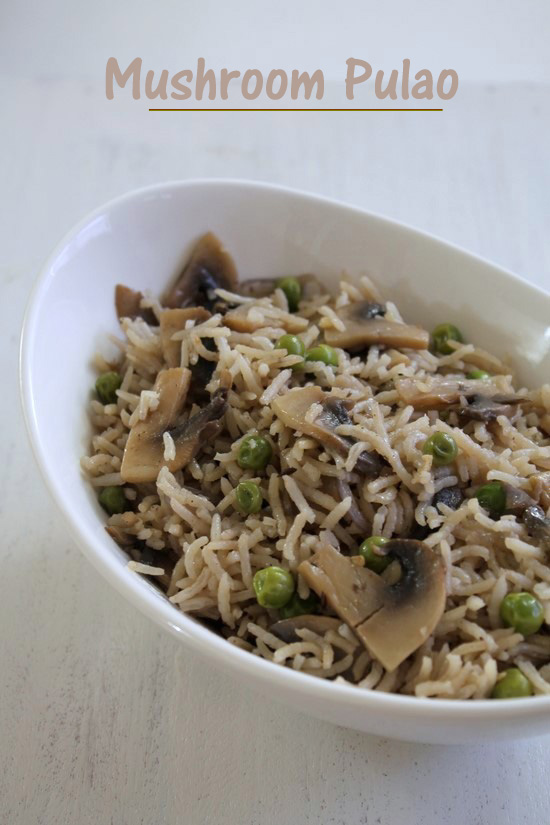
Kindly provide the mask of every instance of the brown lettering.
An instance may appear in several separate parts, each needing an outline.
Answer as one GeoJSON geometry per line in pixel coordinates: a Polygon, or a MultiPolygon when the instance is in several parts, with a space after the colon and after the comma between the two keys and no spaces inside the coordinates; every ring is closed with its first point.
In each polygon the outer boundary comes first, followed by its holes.
{"type": "Polygon", "coordinates": [[[291,99],[296,100],[300,91],[300,87],[304,85],[304,99],[309,100],[313,91],[313,87],[317,85],[316,94],[317,100],[322,99],[324,92],[324,76],[322,71],[318,69],[311,75],[307,72],[299,73],[299,70],[293,70],[291,78],[291,99]]]}
{"type": "Polygon", "coordinates": [[[431,72],[428,70],[420,70],[415,76],[415,78],[418,82],[413,86],[412,93],[413,98],[418,99],[433,99],[433,81],[431,72]]]}
{"type": "Polygon", "coordinates": [[[382,88],[382,85],[384,77],[384,72],[381,70],[377,72],[375,80],[375,94],[378,99],[383,99],[389,96],[391,99],[396,100],[397,96],[396,85],[397,87],[398,74],[397,70],[392,70],[388,83],[385,89],[382,88]]]}
{"type": "Polygon", "coordinates": [[[354,100],[354,86],[357,84],[362,83],[369,79],[372,73],[372,68],[368,62],[358,59],[350,58],[346,62],[347,70],[345,85],[346,89],[346,97],[350,100],[354,100]],[[356,77],[355,74],[355,70],[358,66],[363,69],[363,74],[356,77]]]}
{"type": "Polygon", "coordinates": [[[174,75],[171,80],[171,84],[176,91],[171,93],[171,97],[178,100],[190,99],[192,93],[189,87],[179,81],[183,79],[191,82],[193,78],[193,72],[189,70],[182,70],[174,75]]]}
{"type": "Polygon", "coordinates": [[[220,93],[223,100],[228,100],[228,86],[231,79],[237,79],[240,75],[240,71],[229,71],[222,67],[220,75],[220,93]]]}
{"type": "Polygon", "coordinates": [[[439,76],[437,84],[437,93],[440,98],[446,100],[450,99],[455,95],[458,88],[458,76],[455,70],[443,70],[439,76]],[[450,89],[445,93],[444,87],[445,81],[448,76],[451,80],[450,89]]]}
{"type": "Polygon", "coordinates": [[[134,99],[140,99],[140,78],[142,62],[141,58],[135,58],[129,65],[124,73],[121,72],[118,62],[114,56],[108,59],[106,66],[106,93],[107,99],[112,100],[114,96],[113,85],[114,80],[122,88],[132,76],[132,95],[134,99]]]}
{"type": "Polygon", "coordinates": [[[409,86],[410,64],[410,59],[404,59],[403,62],[402,90],[402,97],[405,101],[409,99],[409,86]]]}
{"type": "Polygon", "coordinates": [[[204,90],[207,83],[209,87],[208,96],[209,100],[214,100],[216,96],[216,80],[214,72],[211,68],[205,72],[205,61],[202,57],[197,60],[197,71],[195,95],[197,100],[202,100],[204,90]]]}
{"type": "Polygon", "coordinates": [[[268,97],[272,100],[278,100],[282,98],[286,92],[288,84],[288,80],[286,72],[280,69],[275,69],[269,72],[266,82],[266,92],[268,97]],[[279,80],[279,87],[277,91],[274,90],[274,85],[277,80],[279,80]]]}
{"type": "Polygon", "coordinates": [[[256,69],[246,70],[243,76],[242,83],[242,94],[245,99],[250,100],[256,99],[261,93],[263,86],[263,77],[261,72],[256,69]],[[252,92],[250,92],[249,87],[250,81],[254,78],[255,80],[255,86],[252,92]]]}
{"type": "Polygon", "coordinates": [[[160,79],[155,89],[153,87],[154,75],[154,71],[151,70],[147,72],[145,83],[145,94],[148,99],[152,99],[159,97],[164,100],[167,99],[167,86],[169,74],[167,70],[162,70],[160,79]]]}

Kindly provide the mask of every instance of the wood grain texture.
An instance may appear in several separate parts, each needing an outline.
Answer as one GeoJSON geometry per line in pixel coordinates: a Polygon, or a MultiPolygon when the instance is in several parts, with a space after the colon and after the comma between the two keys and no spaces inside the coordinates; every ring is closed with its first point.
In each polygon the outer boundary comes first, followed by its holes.
{"type": "MultiPolygon", "coordinates": [[[[23,309],[38,266],[63,233],[90,208],[128,189],[162,180],[195,176],[239,176],[268,180],[325,193],[417,225],[493,259],[543,286],[550,287],[550,181],[549,177],[550,89],[540,86],[466,87],[442,115],[346,115],[198,114],[178,119],[149,114],[140,103],[109,104],[92,85],[47,78],[0,82],[7,127],[1,132],[0,175],[4,207],[0,230],[0,364],[5,400],[0,413],[1,521],[0,823],[31,825],[175,825],[265,825],[329,823],[473,825],[544,822],[549,802],[550,738],[475,748],[428,747],[385,741],[326,725],[269,702],[179,646],[128,605],[98,576],[73,545],[38,476],[25,438],[17,396],[16,351],[23,309]]],[[[52,367],[62,403],[62,366],[52,367]]]]}

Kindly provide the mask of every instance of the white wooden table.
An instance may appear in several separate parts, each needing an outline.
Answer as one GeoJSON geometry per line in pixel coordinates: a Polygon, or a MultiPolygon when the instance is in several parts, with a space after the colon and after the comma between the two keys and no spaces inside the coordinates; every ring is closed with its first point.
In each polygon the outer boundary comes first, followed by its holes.
{"type": "Polygon", "coordinates": [[[74,222],[99,203],[130,188],[162,180],[195,176],[239,176],[263,179],[322,192],[418,225],[493,259],[541,285],[550,286],[550,169],[549,165],[550,97],[548,87],[464,87],[442,115],[207,114],[154,116],[132,103],[109,106],[99,85],[46,74],[32,78],[4,77],[0,85],[5,124],[1,131],[0,174],[3,207],[0,225],[0,304],[2,403],[0,410],[0,549],[0,822],[9,825],[174,825],[271,825],[331,823],[459,825],[548,822],[550,738],[471,748],[430,747],[386,741],[330,726],[268,702],[178,645],[128,605],[98,576],[74,546],[37,473],[26,440],[17,395],[17,346],[22,312],[39,263],[74,222]]]}

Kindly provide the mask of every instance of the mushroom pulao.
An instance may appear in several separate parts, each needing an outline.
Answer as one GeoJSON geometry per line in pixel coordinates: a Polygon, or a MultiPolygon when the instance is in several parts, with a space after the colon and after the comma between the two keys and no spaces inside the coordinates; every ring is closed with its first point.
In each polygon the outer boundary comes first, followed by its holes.
{"type": "Polygon", "coordinates": [[[90,453],[81,464],[106,514],[108,535],[128,554],[130,572],[149,577],[174,605],[247,652],[313,676],[341,681],[366,689],[437,698],[494,699],[550,694],[550,387],[516,388],[510,366],[466,340],[460,328],[444,319],[431,333],[402,319],[394,302],[383,298],[366,275],[353,281],[335,276],[333,293],[313,274],[275,273],[274,278],[240,280],[232,257],[210,231],[199,239],[161,298],[121,284],[115,288],[115,309],[122,332],[115,355],[96,355],[98,375],[90,405],[93,434],[90,453]]]}

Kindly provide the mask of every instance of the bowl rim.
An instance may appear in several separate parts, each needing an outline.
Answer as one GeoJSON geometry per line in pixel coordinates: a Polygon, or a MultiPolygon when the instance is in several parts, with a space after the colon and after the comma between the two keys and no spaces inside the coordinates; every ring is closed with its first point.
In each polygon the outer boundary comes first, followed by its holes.
{"type": "Polygon", "coordinates": [[[43,451],[34,404],[32,354],[34,349],[36,321],[40,313],[41,304],[55,275],[53,265],[65,248],[84,227],[101,215],[124,206],[144,196],[157,196],[181,189],[237,188],[278,194],[334,207],[375,220],[436,243],[484,264],[527,289],[532,290],[548,302],[550,295],[537,285],[489,260],[435,235],[379,213],[370,211],[327,196],[268,182],[235,178],[191,178],[161,182],[131,190],[110,200],[91,211],[67,231],[41,266],[29,296],[22,324],[19,359],[19,391],[28,438],[45,485],[69,527],[71,534],[86,557],[119,593],[158,625],[181,639],[200,654],[242,677],[274,683],[284,692],[290,690],[303,696],[338,702],[368,712],[390,712],[394,718],[413,718],[417,721],[443,721],[451,723],[486,720],[489,725],[505,717],[527,719],[550,707],[550,696],[536,696],[492,702],[485,699],[424,699],[414,696],[365,690],[295,671],[251,654],[231,644],[151,591],[150,586],[107,553],[101,540],[87,533],[61,494],[61,489],[43,451]]]}

